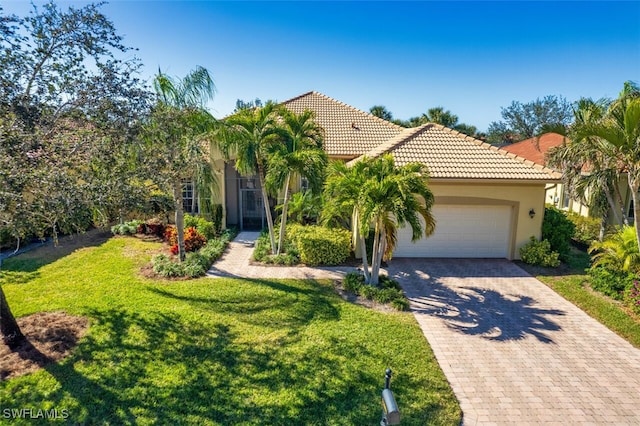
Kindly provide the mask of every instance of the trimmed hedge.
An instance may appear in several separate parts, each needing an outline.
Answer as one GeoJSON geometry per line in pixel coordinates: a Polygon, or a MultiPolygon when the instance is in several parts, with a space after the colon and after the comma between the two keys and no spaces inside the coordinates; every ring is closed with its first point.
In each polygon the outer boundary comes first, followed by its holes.
{"type": "Polygon", "coordinates": [[[310,226],[292,225],[288,230],[289,237],[293,244],[297,247],[300,257],[301,262],[308,265],[336,265],[344,263],[352,252],[351,239],[351,234],[348,230],[342,229],[331,229],[320,226],[310,226]]]}

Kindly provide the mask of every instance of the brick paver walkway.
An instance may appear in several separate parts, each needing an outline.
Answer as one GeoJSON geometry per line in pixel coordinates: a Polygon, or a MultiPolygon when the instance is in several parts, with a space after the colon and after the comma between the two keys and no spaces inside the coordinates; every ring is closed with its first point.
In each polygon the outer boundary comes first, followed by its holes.
{"type": "Polygon", "coordinates": [[[393,259],[389,273],[400,281],[411,300],[413,312],[461,404],[464,424],[597,424],[640,425],[640,351],[512,263],[505,260],[433,260],[393,259]]]}
{"type": "Polygon", "coordinates": [[[356,269],[352,267],[290,267],[257,265],[251,264],[251,259],[255,241],[260,234],[257,232],[241,232],[236,237],[229,245],[224,255],[216,262],[215,262],[207,273],[207,277],[215,278],[222,277],[281,279],[287,278],[296,279],[337,279],[341,278],[349,272],[356,269]]]}

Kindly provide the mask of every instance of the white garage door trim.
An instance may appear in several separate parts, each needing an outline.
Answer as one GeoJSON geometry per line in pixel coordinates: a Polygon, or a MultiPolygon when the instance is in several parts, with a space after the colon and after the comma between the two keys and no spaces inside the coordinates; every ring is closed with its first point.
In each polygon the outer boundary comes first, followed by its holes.
{"type": "Polygon", "coordinates": [[[394,252],[394,257],[432,257],[455,258],[509,258],[512,232],[512,205],[474,205],[450,204],[448,205],[434,205],[432,212],[437,221],[435,233],[428,238],[422,238],[414,243],[411,242],[411,227],[399,228],[396,248],[394,252]]]}

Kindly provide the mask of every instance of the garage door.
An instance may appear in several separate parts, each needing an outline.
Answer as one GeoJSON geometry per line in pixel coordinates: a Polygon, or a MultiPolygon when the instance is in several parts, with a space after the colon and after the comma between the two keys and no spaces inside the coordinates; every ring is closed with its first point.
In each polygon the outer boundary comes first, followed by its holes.
{"type": "Polygon", "coordinates": [[[511,224],[511,206],[457,205],[435,205],[432,211],[437,221],[435,232],[428,238],[422,238],[414,243],[411,242],[411,230],[409,226],[398,229],[398,239],[396,249],[394,253],[394,257],[432,257],[465,258],[508,258],[511,224]]]}

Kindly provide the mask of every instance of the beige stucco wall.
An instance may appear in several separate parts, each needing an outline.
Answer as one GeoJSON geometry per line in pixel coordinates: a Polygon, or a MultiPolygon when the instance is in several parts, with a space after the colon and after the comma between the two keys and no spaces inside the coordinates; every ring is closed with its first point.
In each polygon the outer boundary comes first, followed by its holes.
{"type": "Polygon", "coordinates": [[[433,180],[429,185],[436,198],[435,202],[442,204],[467,204],[487,205],[504,204],[512,206],[512,216],[511,221],[512,231],[512,238],[510,250],[510,259],[520,259],[519,250],[533,236],[538,239],[541,237],[541,230],[545,201],[545,185],[541,183],[531,184],[524,183],[450,182],[437,181],[433,180]],[[533,219],[528,215],[532,208],[536,213],[533,219]]]}

